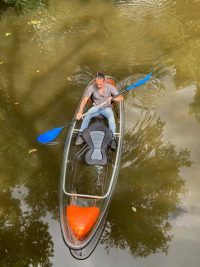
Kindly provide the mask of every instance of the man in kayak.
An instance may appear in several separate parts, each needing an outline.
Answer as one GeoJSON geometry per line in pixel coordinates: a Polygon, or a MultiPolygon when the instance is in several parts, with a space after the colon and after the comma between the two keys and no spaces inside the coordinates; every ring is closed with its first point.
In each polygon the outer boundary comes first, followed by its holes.
{"type": "MultiPolygon", "coordinates": [[[[91,119],[99,115],[103,115],[108,121],[109,127],[113,133],[113,138],[111,142],[111,147],[112,149],[116,149],[116,141],[114,135],[116,131],[116,127],[114,115],[112,108],[111,102],[112,96],[114,96],[118,94],[119,93],[115,87],[110,84],[106,83],[105,76],[103,72],[98,72],[96,76],[95,83],[94,83],[88,87],[81,102],[79,110],[77,114],[76,119],[79,120],[82,118],[83,114],[84,108],[89,98],[92,96],[93,106],[97,106],[103,103],[103,102],[108,101],[106,102],[108,103],[101,107],[86,115],[83,119],[80,130],[80,134],[79,134],[75,143],[75,145],[81,145],[83,142],[82,135],[82,131],[87,128],[91,119]]],[[[123,100],[123,96],[121,95],[114,99],[114,101],[118,101],[119,102],[123,100]]]]}

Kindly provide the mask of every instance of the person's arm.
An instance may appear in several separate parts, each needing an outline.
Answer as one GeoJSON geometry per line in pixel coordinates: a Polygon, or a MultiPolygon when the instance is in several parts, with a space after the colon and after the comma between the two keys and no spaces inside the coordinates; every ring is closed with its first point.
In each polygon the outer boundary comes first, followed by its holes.
{"type": "Polygon", "coordinates": [[[76,119],[79,120],[81,119],[83,115],[83,111],[85,106],[87,102],[90,97],[88,96],[84,96],[81,102],[78,113],[77,114],[76,119]]]}
{"type": "MultiPolygon", "coordinates": [[[[117,95],[119,92],[118,91],[114,86],[110,85],[110,91],[112,95],[112,97],[110,97],[110,101],[111,100],[113,96],[117,95]]],[[[113,99],[113,101],[119,102],[124,100],[123,95],[119,95],[119,96],[113,99]]]]}
{"type": "Polygon", "coordinates": [[[81,102],[78,113],[77,114],[76,119],[79,120],[82,118],[83,114],[84,108],[88,100],[91,96],[93,91],[93,87],[92,85],[88,87],[81,102]]]}

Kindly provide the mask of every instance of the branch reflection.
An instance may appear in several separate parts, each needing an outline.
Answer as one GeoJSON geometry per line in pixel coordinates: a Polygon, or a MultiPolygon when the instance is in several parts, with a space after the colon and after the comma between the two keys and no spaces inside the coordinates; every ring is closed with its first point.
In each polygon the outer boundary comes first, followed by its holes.
{"type": "Polygon", "coordinates": [[[120,173],[118,187],[113,199],[109,213],[107,226],[101,241],[108,253],[111,248],[116,247],[122,249],[129,249],[132,255],[136,257],[145,257],[153,253],[163,253],[167,254],[169,243],[172,240],[171,227],[169,220],[170,215],[175,212],[180,201],[180,194],[184,193],[185,187],[184,181],[180,174],[181,167],[191,167],[190,152],[185,149],[177,149],[173,144],[169,143],[165,144],[162,139],[162,134],[165,123],[159,118],[153,120],[149,119],[149,124],[144,128],[141,123],[136,132],[132,131],[128,131],[125,136],[125,141],[123,164],[123,168],[120,173]]]}

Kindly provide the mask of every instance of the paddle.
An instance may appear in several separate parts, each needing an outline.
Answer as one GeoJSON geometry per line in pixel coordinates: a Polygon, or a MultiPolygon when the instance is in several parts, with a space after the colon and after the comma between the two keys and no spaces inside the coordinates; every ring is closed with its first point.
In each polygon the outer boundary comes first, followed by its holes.
{"type": "MultiPolygon", "coordinates": [[[[54,140],[60,133],[64,128],[75,122],[75,120],[72,121],[65,125],[64,126],[52,129],[38,136],[37,139],[40,143],[45,144],[54,140]]],[[[151,78],[152,74],[153,73],[149,73],[146,77],[127,87],[126,88],[126,89],[122,91],[118,94],[113,97],[112,97],[111,101],[120,95],[121,95],[126,92],[131,90],[146,83],[151,78]]],[[[89,111],[84,114],[83,113],[83,118],[84,117],[91,112],[92,112],[97,109],[101,107],[107,103],[107,101],[105,101],[105,102],[95,107],[90,109],[89,111]]]]}

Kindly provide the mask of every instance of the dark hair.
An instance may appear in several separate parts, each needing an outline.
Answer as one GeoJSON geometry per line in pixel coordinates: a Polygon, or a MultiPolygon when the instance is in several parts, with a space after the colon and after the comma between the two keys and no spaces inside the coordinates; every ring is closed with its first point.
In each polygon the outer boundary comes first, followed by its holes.
{"type": "Polygon", "coordinates": [[[104,79],[105,81],[105,74],[102,72],[97,72],[96,77],[96,78],[100,79],[104,79]]]}

